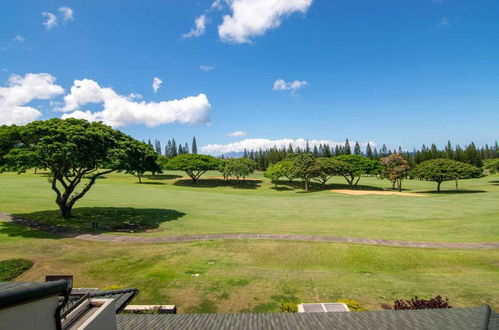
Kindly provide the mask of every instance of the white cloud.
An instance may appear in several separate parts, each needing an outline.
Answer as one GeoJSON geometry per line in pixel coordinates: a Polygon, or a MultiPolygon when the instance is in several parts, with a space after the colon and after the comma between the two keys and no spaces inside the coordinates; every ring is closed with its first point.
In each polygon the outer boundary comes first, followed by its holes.
{"type": "MultiPolygon", "coordinates": [[[[274,147],[281,148],[285,147],[286,148],[291,144],[294,148],[299,147],[303,150],[306,146],[307,140],[301,138],[297,139],[290,139],[288,138],[275,140],[260,138],[254,139],[246,139],[237,142],[226,144],[211,144],[201,147],[201,151],[208,154],[217,155],[235,152],[242,152],[246,149],[247,151],[254,150],[256,151],[260,149],[265,150],[274,147]]],[[[333,147],[337,145],[344,145],[344,142],[338,142],[330,140],[308,140],[310,148],[314,148],[314,145],[326,144],[330,147],[333,147]]],[[[363,143],[358,143],[363,147],[367,145],[367,142],[363,143]]],[[[374,142],[370,141],[371,146],[376,146],[374,142]]],[[[354,142],[350,142],[351,146],[354,147],[354,142]]]]}
{"type": "Polygon", "coordinates": [[[13,39],[14,42],[22,43],[23,42],[26,40],[22,35],[16,35],[13,39]]]}
{"type": "Polygon", "coordinates": [[[276,91],[283,91],[290,90],[292,94],[293,93],[297,90],[303,87],[308,85],[308,82],[304,80],[299,81],[299,80],[288,82],[282,79],[276,79],[273,85],[273,90],[276,91]]]}
{"type": "Polygon", "coordinates": [[[61,14],[62,14],[64,22],[65,21],[71,20],[70,21],[74,20],[73,13],[73,9],[72,9],[68,7],[63,6],[58,9],[61,14]]]}
{"type": "Polygon", "coordinates": [[[71,113],[64,114],[61,118],[66,118],[70,117],[86,119],[92,121],[102,121],[106,124],[116,127],[121,127],[136,124],[144,124],[150,127],[155,127],[161,125],[175,122],[192,124],[207,123],[209,120],[209,113],[211,106],[206,95],[202,94],[181,99],[158,102],[135,101],[130,97],[117,94],[113,89],[101,87],[97,82],[89,79],[75,80],[70,93],[64,97],[65,106],[58,110],[71,113]],[[101,111],[96,112],[81,110],[80,107],[90,103],[102,103],[103,107],[101,111]]]}
{"type": "Polygon", "coordinates": [[[58,25],[57,17],[53,14],[49,12],[43,12],[42,14],[46,19],[43,23],[43,24],[48,31],[52,30],[54,27],[58,25]]]}
{"type": "Polygon", "coordinates": [[[209,71],[214,70],[214,66],[206,65],[201,65],[200,68],[201,70],[206,72],[209,71]]]}
{"type": "Polygon", "coordinates": [[[195,22],[195,25],[189,32],[182,35],[184,38],[197,37],[203,35],[205,32],[207,20],[205,13],[196,18],[194,24],[195,22]]]}
{"type": "Polygon", "coordinates": [[[47,73],[29,73],[24,76],[15,75],[11,75],[8,80],[8,87],[0,87],[0,125],[5,124],[9,125],[13,124],[22,125],[37,119],[41,116],[41,112],[35,108],[25,105],[36,99],[50,99],[57,95],[64,93],[64,89],[60,85],[54,85],[56,78],[47,73]]]}
{"type": "Polygon", "coordinates": [[[235,137],[239,137],[247,135],[247,132],[243,131],[236,131],[231,133],[225,134],[228,136],[235,137]]]}
{"type": "Polygon", "coordinates": [[[312,3],[312,0],[230,0],[228,1],[232,14],[223,16],[223,22],[218,28],[219,37],[224,41],[235,43],[250,43],[252,37],[263,35],[269,30],[279,27],[285,17],[295,12],[306,13],[312,3]]]}
{"type": "Polygon", "coordinates": [[[152,86],[154,93],[156,93],[160,87],[162,83],[162,80],[160,78],[156,77],[154,77],[153,80],[152,86]]]}
{"type": "Polygon", "coordinates": [[[437,24],[437,27],[445,27],[450,25],[450,21],[445,17],[444,17],[440,19],[437,24]]]}

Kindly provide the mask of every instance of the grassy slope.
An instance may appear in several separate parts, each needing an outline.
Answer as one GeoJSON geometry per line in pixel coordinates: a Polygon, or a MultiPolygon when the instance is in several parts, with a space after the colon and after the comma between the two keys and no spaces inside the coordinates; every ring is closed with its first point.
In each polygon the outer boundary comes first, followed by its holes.
{"type": "Polygon", "coordinates": [[[27,258],[35,261],[34,267],[16,279],[21,281],[42,280],[46,274],[75,274],[75,286],[106,288],[111,286],[140,288],[141,292],[137,298],[136,303],[173,303],[178,305],[180,312],[211,312],[278,311],[280,299],[294,297],[299,301],[309,302],[332,301],[341,298],[355,299],[370,310],[380,309],[381,304],[390,303],[397,298],[408,298],[412,296],[429,297],[439,294],[450,299],[453,306],[476,306],[487,303],[497,310],[499,306],[498,250],[443,250],[378,247],[349,244],[263,241],[216,241],[189,243],[148,244],[120,244],[88,242],[71,239],[58,239],[10,224],[0,223],[0,260],[10,258],[27,258]]]}
{"type": "MultiPolygon", "coordinates": [[[[212,187],[209,182],[198,187],[175,183],[181,173],[169,171],[168,175],[145,179],[145,184],[137,184],[134,177],[122,174],[113,174],[99,181],[86,197],[78,204],[71,225],[89,230],[92,220],[98,220],[104,226],[107,221],[121,222],[128,219],[146,219],[156,225],[158,229],[140,235],[170,235],[204,233],[298,233],[410,240],[449,241],[497,241],[499,237],[499,223],[497,219],[499,212],[499,177],[495,176],[472,180],[461,181],[460,188],[467,193],[428,193],[425,198],[394,196],[351,196],[322,191],[304,193],[299,189],[275,191],[267,180],[243,188],[222,186],[212,187]]],[[[23,214],[27,217],[57,223],[61,221],[55,210],[54,195],[43,175],[5,173],[0,176],[0,211],[23,214]]],[[[406,181],[405,188],[409,191],[431,191],[436,184],[430,182],[406,181]]],[[[378,189],[389,189],[389,183],[375,178],[361,178],[361,184],[378,189]]],[[[329,188],[343,187],[344,178],[334,178],[329,188]]],[[[443,189],[453,189],[453,182],[443,184],[443,189]]],[[[259,173],[253,177],[264,180],[259,173]]],[[[220,175],[215,171],[207,175],[220,175]]]]}

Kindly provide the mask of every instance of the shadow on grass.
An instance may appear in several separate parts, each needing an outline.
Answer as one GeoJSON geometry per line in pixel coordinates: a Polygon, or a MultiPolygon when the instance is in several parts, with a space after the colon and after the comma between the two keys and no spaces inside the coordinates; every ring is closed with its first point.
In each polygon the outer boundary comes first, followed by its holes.
{"type": "Polygon", "coordinates": [[[275,186],[271,188],[272,190],[281,191],[288,191],[293,190],[295,189],[287,186],[281,186],[275,187],[275,186]]]}
{"type": "Polygon", "coordinates": [[[492,180],[488,182],[492,184],[493,185],[497,185],[495,186],[499,185],[499,180],[492,180]]]}
{"type": "MultiPolygon", "coordinates": [[[[75,236],[81,233],[101,233],[113,231],[138,232],[159,228],[162,223],[177,220],[186,214],[175,210],[165,209],[152,209],[117,207],[85,207],[73,209],[73,216],[68,219],[61,217],[58,210],[44,211],[12,215],[14,224],[54,234],[61,234],[67,237],[75,236]],[[93,229],[93,223],[98,223],[98,229],[93,229]]],[[[26,232],[20,231],[18,236],[23,236],[26,232]]]]}
{"type": "Polygon", "coordinates": [[[146,182],[142,181],[144,182],[135,182],[136,184],[151,185],[163,185],[166,183],[160,182],[146,182]]]}
{"type": "Polygon", "coordinates": [[[151,180],[169,180],[181,178],[183,177],[181,175],[165,174],[159,174],[155,175],[144,175],[141,177],[151,180]]]}
{"type": "Polygon", "coordinates": [[[26,238],[49,239],[56,239],[61,237],[53,234],[32,229],[26,227],[22,225],[9,222],[0,222],[0,235],[6,235],[9,237],[22,237],[26,238]]]}
{"type": "MultiPolygon", "coordinates": [[[[321,191],[337,189],[360,190],[383,191],[384,189],[379,187],[359,184],[356,186],[351,186],[345,183],[331,183],[327,184],[323,187],[320,183],[311,181],[309,184],[309,192],[317,192],[321,191]]],[[[289,189],[278,189],[281,190],[290,190],[294,189],[299,190],[298,193],[307,193],[304,189],[304,184],[300,181],[291,181],[293,182],[285,181],[278,181],[279,188],[286,187],[289,189]]]]}
{"type": "Polygon", "coordinates": [[[488,191],[480,190],[466,190],[462,189],[464,190],[442,190],[439,192],[435,190],[429,191],[420,191],[419,193],[429,194],[433,194],[437,195],[442,194],[442,195],[447,194],[465,194],[484,193],[488,191]]]}
{"type": "Polygon", "coordinates": [[[174,182],[174,185],[180,186],[184,186],[198,188],[207,188],[224,187],[228,187],[236,189],[255,189],[261,186],[262,180],[252,179],[240,182],[234,179],[225,180],[221,179],[199,179],[195,185],[190,179],[182,179],[174,182]]]}

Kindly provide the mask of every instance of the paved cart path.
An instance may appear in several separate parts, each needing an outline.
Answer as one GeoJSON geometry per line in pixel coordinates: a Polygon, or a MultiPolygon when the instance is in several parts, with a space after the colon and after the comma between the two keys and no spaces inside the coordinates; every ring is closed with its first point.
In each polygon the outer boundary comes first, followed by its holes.
{"type": "Polygon", "coordinates": [[[222,239],[262,239],[269,240],[331,242],[342,242],[384,246],[426,248],[457,249],[499,249],[499,242],[454,242],[410,241],[350,237],[317,235],[281,234],[254,234],[250,233],[242,234],[207,234],[191,235],[169,236],[141,236],[83,233],[62,227],[38,223],[29,220],[18,218],[2,212],[0,212],[0,220],[10,222],[37,230],[54,234],[69,238],[73,238],[91,241],[122,243],[151,243],[174,242],[196,241],[222,239]]]}

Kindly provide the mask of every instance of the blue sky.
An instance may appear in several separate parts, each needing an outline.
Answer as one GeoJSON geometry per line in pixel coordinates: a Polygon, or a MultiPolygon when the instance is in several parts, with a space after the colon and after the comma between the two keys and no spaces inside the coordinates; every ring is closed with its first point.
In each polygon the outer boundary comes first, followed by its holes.
{"type": "Polygon", "coordinates": [[[86,110],[86,117],[107,122],[139,139],[190,141],[194,134],[201,146],[214,145],[204,151],[236,151],[243,146],[272,144],[267,140],[300,139],[342,141],[346,138],[407,149],[434,142],[442,146],[448,139],[461,144],[473,141],[479,144],[492,143],[498,139],[499,105],[499,1],[419,0],[370,1],[366,0],[239,0],[203,1],[99,1],[90,0],[39,1],[0,1],[0,121],[8,123],[65,116],[78,116],[86,110]],[[155,76],[162,81],[155,93],[152,87],[155,76]],[[71,91],[76,79],[80,94],[71,91]],[[228,136],[235,132],[242,132],[237,136],[228,136]]]}

